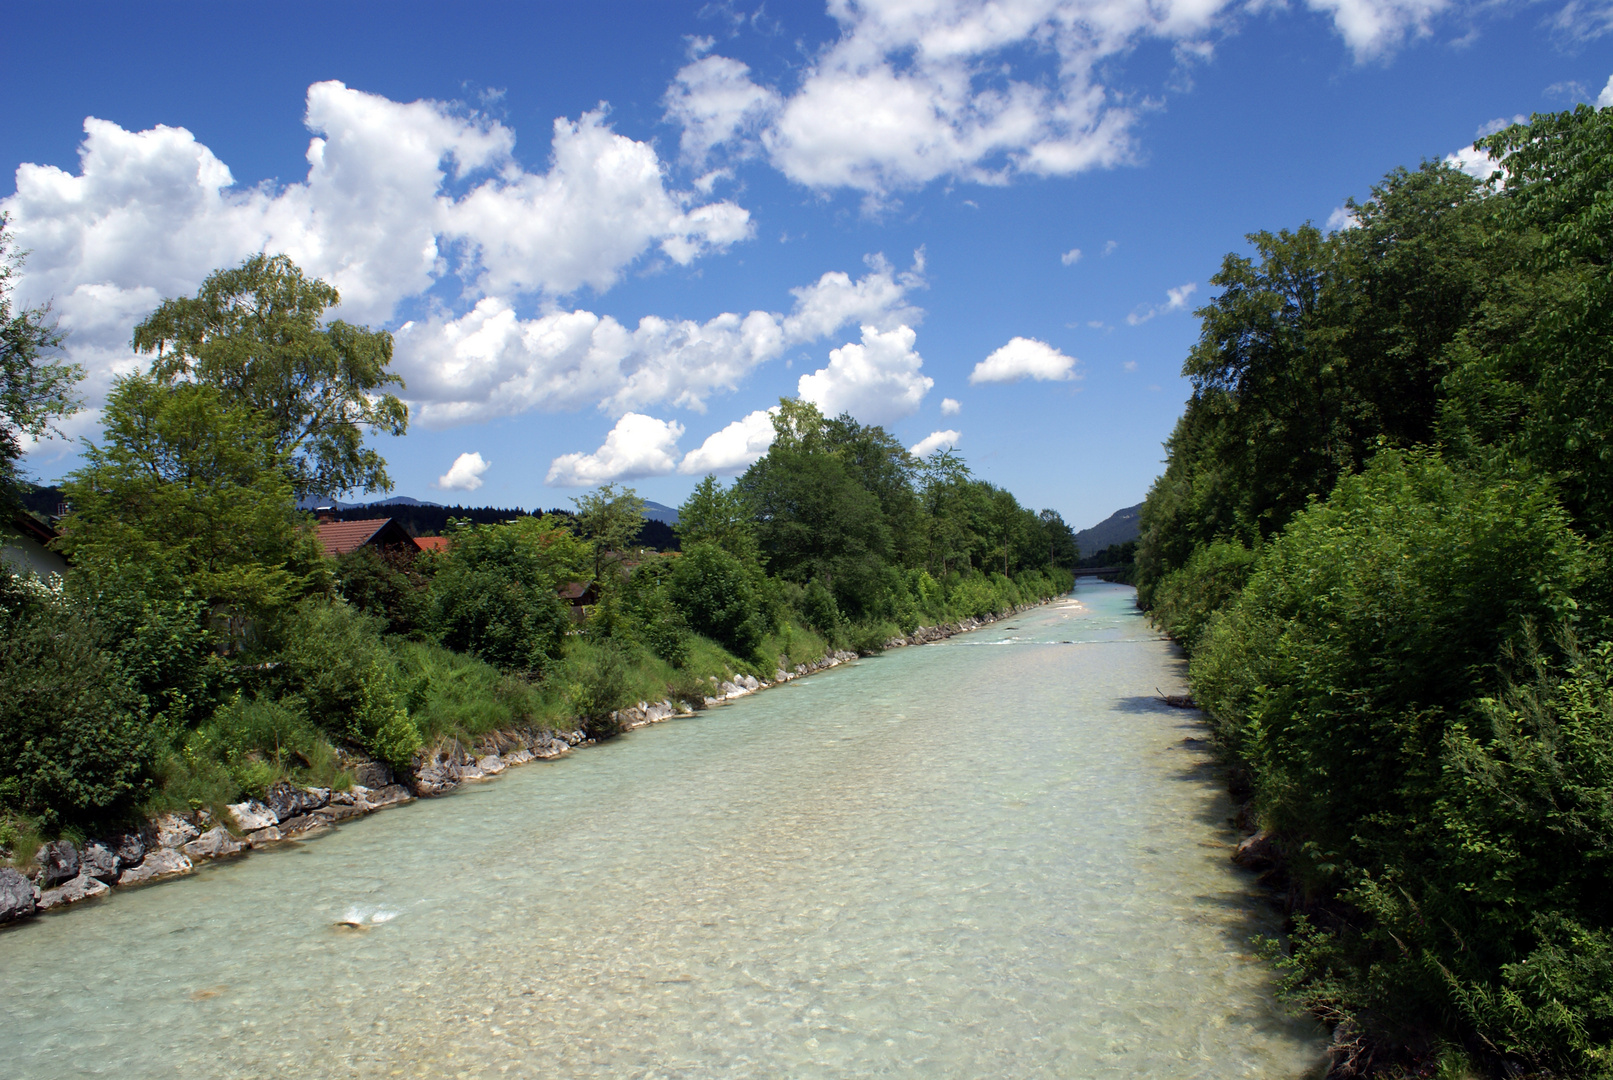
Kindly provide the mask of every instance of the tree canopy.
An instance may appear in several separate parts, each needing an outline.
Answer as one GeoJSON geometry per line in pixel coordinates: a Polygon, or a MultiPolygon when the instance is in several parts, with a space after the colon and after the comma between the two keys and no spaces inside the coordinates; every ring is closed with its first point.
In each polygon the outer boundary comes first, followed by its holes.
{"type": "Polygon", "coordinates": [[[341,301],[337,289],[322,280],[310,279],[285,255],[256,255],[237,267],[211,273],[195,296],[166,300],[134,329],[133,346],[139,352],[153,354],[152,375],[165,384],[192,382],[214,386],[261,416],[274,450],[283,456],[296,495],[333,495],[352,490],[389,491],[392,485],[379,452],[363,445],[368,429],[399,436],[407,430],[408,407],[385,387],[403,387],[403,379],[390,370],[392,335],[341,321],[322,323],[325,312],[341,301]]]}
{"type": "Polygon", "coordinates": [[[15,250],[7,232],[8,218],[0,213],[0,527],[18,505],[19,461],[24,451],[24,438],[40,438],[52,432],[56,421],[78,411],[74,387],[85,375],[79,365],[50,359],[65,339],[50,317],[48,307],[14,309],[12,297],[13,279],[23,264],[23,254],[15,250]]]}

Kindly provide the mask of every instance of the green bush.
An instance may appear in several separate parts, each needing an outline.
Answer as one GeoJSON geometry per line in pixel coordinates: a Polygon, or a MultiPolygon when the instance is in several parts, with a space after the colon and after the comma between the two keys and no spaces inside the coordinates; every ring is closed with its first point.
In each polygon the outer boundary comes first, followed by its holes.
{"type": "Polygon", "coordinates": [[[186,739],[182,752],[185,776],[174,762],[167,778],[171,794],[213,805],[237,801],[243,796],[259,798],[279,780],[290,779],[304,785],[333,786],[342,771],[331,744],[317,727],[307,720],[301,699],[278,700],[239,695],[222,705],[186,739]]]}
{"type": "Polygon", "coordinates": [[[212,651],[219,642],[211,626],[208,604],[190,589],[158,575],[151,566],[136,562],[98,562],[72,570],[65,582],[65,592],[71,603],[95,624],[114,662],[143,698],[145,711],[157,726],[171,733],[181,731],[209,715],[226,689],[229,678],[224,661],[212,651]]]}
{"type": "Polygon", "coordinates": [[[115,816],[131,807],[149,789],[155,741],[136,688],[128,682],[105,645],[102,632],[74,607],[33,578],[19,579],[0,571],[0,806],[38,817],[48,827],[115,816]]]}
{"type": "Polygon", "coordinates": [[[365,545],[336,559],[336,581],[339,592],[347,602],[359,610],[382,619],[385,633],[410,634],[425,628],[429,611],[428,578],[415,567],[417,556],[398,551],[378,549],[365,545]]]}
{"type": "Polygon", "coordinates": [[[473,740],[489,732],[557,720],[559,709],[540,688],[523,679],[502,672],[483,661],[428,642],[402,642],[394,639],[393,650],[406,706],[426,744],[449,737],[473,740]]]}
{"type": "Polygon", "coordinates": [[[832,593],[820,582],[815,579],[805,587],[801,596],[798,609],[801,616],[808,626],[826,635],[833,635],[844,622],[832,593]]]}
{"type": "MultiPolygon", "coordinates": [[[[1296,939],[1297,982],[1312,1004],[1344,1004],[1383,1025],[1440,1030],[1463,1011],[1478,1017],[1486,992],[1495,996],[1488,1023],[1523,1002],[1519,987],[1551,983],[1549,955],[1528,968],[1531,917],[1554,915],[1553,879],[1573,875],[1579,845],[1606,841],[1613,795],[1605,760],[1608,697],[1591,677],[1573,749],[1587,771],[1576,781],[1507,732],[1528,731],[1565,750],[1564,723],[1539,709],[1527,725],[1493,704],[1499,663],[1530,652],[1535,632],[1567,626],[1588,561],[1547,484],[1534,479],[1459,474],[1431,455],[1383,452],[1363,474],[1342,480],[1328,500],[1300,513],[1264,550],[1239,599],[1212,618],[1191,664],[1195,693],[1213,715],[1220,741],[1251,769],[1260,816],[1279,834],[1297,882],[1307,896],[1339,895],[1361,918],[1303,930],[1296,939]],[[1526,881],[1531,853],[1545,860],[1546,871],[1526,881]],[[1560,815],[1576,802],[1596,812],[1560,815]]],[[[1599,869],[1591,871],[1597,905],[1610,893],[1599,869]]],[[[1607,926],[1607,910],[1596,908],[1592,929],[1607,926]]]]}
{"type": "Polygon", "coordinates": [[[282,653],[287,689],[305,700],[309,718],[326,732],[350,742],[396,768],[405,768],[422,743],[419,731],[405,709],[392,658],[380,636],[381,620],[361,613],[344,602],[311,599],[300,604],[290,624],[282,653]]]}
{"type": "Polygon", "coordinates": [[[768,620],[751,581],[751,572],[735,557],[715,544],[701,543],[693,546],[678,560],[671,579],[671,598],[693,629],[715,640],[739,656],[749,656],[768,631],[768,620]]]}
{"type": "Polygon", "coordinates": [[[568,660],[566,667],[567,699],[575,716],[582,721],[583,728],[591,737],[604,738],[620,733],[619,723],[611,718],[611,713],[631,703],[631,689],[629,685],[627,667],[620,649],[610,643],[601,643],[575,652],[568,660]]]}
{"type": "Polygon", "coordinates": [[[438,573],[431,584],[429,622],[439,641],[447,648],[471,654],[506,671],[540,672],[547,660],[559,657],[564,637],[570,628],[569,616],[553,592],[531,587],[499,569],[472,569],[451,565],[438,573]]]}
{"type": "Polygon", "coordinates": [[[1184,566],[1168,574],[1154,587],[1152,612],[1155,622],[1191,654],[1213,614],[1237,596],[1244,585],[1256,559],[1256,553],[1235,540],[1219,540],[1195,550],[1184,566]]]}

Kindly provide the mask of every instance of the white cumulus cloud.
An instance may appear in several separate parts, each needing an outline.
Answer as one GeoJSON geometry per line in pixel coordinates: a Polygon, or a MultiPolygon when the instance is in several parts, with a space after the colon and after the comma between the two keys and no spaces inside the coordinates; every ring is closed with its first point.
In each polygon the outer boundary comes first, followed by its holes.
{"type": "Polygon", "coordinates": [[[948,416],[955,415],[961,412],[962,406],[958,400],[948,397],[944,397],[941,403],[941,412],[943,416],[948,416]]]}
{"type": "Polygon", "coordinates": [[[861,343],[848,343],[830,352],[829,365],[799,379],[798,390],[800,397],[818,406],[829,417],[845,412],[864,424],[885,424],[914,413],[935,380],[921,373],[922,359],[915,349],[916,332],[905,324],[885,333],[870,325],[861,327],[861,343]]]}
{"type": "Polygon", "coordinates": [[[458,275],[473,302],[486,299],[507,307],[521,294],[559,296],[583,286],[606,289],[651,248],[680,264],[749,236],[749,212],[729,201],[701,202],[692,194],[668,188],[654,147],[611,132],[601,110],[555,124],[547,171],[526,171],[513,157],[515,133],[496,121],[435,100],[400,103],[329,80],[309,86],[304,120],[311,133],[306,177],[286,185],[241,186],[225,163],[184,128],[163,126],[135,132],[93,117],[86,120],[77,173],[33,163],[17,167],[15,193],[0,202],[19,247],[31,251],[16,296],[25,305],[51,300],[68,337],[69,358],[86,365],[92,403],[116,375],[139,363],[127,348],[133,326],[164,298],[192,293],[209,273],[261,251],[287,254],[306,272],[340,288],[342,317],[357,322],[386,321],[401,301],[422,296],[446,276],[458,275]]]}
{"type": "Polygon", "coordinates": [[[910,448],[910,452],[917,457],[924,458],[939,450],[955,447],[961,438],[961,433],[956,430],[945,430],[935,431],[910,448]]]}
{"type": "Polygon", "coordinates": [[[522,319],[507,301],[489,296],[458,317],[444,316],[404,325],[396,334],[396,367],[405,376],[419,422],[431,428],[536,410],[569,411],[596,405],[614,415],[667,403],[702,413],[712,395],[733,390],[755,367],[781,356],[787,348],[827,337],[849,324],[887,329],[918,322],[923,313],[908,301],[907,293],[923,286],[921,255],[909,270],[898,272],[880,256],[870,256],[868,272],[858,279],[839,271],[823,274],[816,283],[790,290],[795,302],[789,314],[753,311],[745,315],[723,313],[703,322],[646,316],[633,328],[581,308],[522,319]]]}
{"type": "Polygon", "coordinates": [[[591,487],[610,482],[672,473],[676,464],[677,442],[686,429],[676,421],[663,421],[647,415],[629,412],[621,417],[598,450],[590,454],[580,452],[563,455],[553,460],[545,481],[551,487],[591,487]]]}
{"type": "Polygon", "coordinates": [[[748,66],[736,60],[720,56],[706,56],[688,65],[678,72],[664,98],[667,118],[681,127],[680,149],[685,160],[698,164],[704,161],[715,147],[754,136],[779,107],[779,94],[750,81],[748,66]]]}
{"type": "Polygon", "coordinates": [[[1080,248],[1073,248],[1065,253],[1059,258],[1063,266],[1071,266],[1078,262],[1082,256],[1082,252],[1080,248]]]}
{"type": "Polygon", "coordinates": [[[1054,347],[1037,339],[1016,336],[976,365],[969,378],[971,384],[1013,382],[1028,378],[1040,381],[1061,381],[1079,378],[1074,369],[1077,361],[1054,347]]]}
{"type": "Polygon", "coordinates": [[[490,462],[484,460],[479,452],[467,452],[459,455],[445,474],[438,479],[437,487],[444,490],[473,491],[481,487],[483,483],[482,476],[490,466],[490,462]]]}
{"type": "Polygon", "coordinates": [[[687,453],[677,469],[680,473],[692,475],[708,474],[731,475],[741,472],[766,454],[775,437],[772,419],[780,410],[775,406],[769,409],[755,411],[712,434],[697,448],[687,453]]]}
{"type": "MultiPolygon", "coordinates": [[[[859,189],[877,207],[892,194],[945,177],[997,185],[1020,175],[1067,175],[1129,161],[1136,113],[1131,94],[1106,86],[1107,66],[1150,40],[1170,43],[1180,55],[1205,56],[1213,52],[1213,36],[1248,10],[1232,0],[834,0],[827,5],[839,35],[811,58],[786,91],[762,84],[740,61],[702,52],[676,75],[664,99],[667,120],[681,128],[684,155],[697,161],[721,146],[741,156],[762,153],[790,179],[814,189],[859,189]]],[[[1307,0],[1307,7],[1327,15],[1359,63],[1383,56],[1410,37],[1424,35],[1455,0],[1307,0]]]]}
{"type": "Polygon", "coordinates": [[[1596,101],[1597,108],[1602,108],[1613,107],[1613,75],[1610,75],[1606,84],[1600,93],[1596,101]]]}

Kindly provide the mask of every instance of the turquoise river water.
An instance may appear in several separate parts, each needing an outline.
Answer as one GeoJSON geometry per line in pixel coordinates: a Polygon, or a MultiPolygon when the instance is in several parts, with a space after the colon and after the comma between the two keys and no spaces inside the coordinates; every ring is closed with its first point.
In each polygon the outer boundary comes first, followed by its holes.
{"type": "Polygon", "coordinates": [[[1132,589],[1086,581],[1069,597],[966,636],[861,661],[436,799],[375,815],[290,850],[256,855],[0,932],[0,1077],[824,1077],[1295,1078],[1312,1074],[1324,1047],[1318,1029],[1272,1001],[1270,970],[1252,954],[1251,936],[1277,931],[1277,915],[1228,859],[1230,805],[1203,748],[1195,714],[1164,707],[1155,691],[1181,692],[1182,662],[1134,610],[1132,589]],[[352,913],[369,923],[362,932],[332,926],[352,913]]]}

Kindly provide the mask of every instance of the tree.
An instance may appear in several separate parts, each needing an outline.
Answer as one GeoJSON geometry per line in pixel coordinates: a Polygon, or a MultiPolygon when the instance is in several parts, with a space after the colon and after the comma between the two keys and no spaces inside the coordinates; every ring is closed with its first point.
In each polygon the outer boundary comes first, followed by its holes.
{"type": "Polygon", "coordinates": [[[249,619],[271,613],[297,598],[322,570],[323,558],[313,531],[295,508],[281,450],[277,450],[259,413],[227,402],[222,390],[207,384],[165,385],[142,375],[121,379],[106,403],[103,444],[86,446],[88,465],[72,474],[64,488],[75,509],[63,523],[63,550],[78,563],[108,567],[133,562],[161,577],[156,590],[177,596],[188,588],[229,621],[238,644],[249,619]]]}
{"type": "Polygon", "coordinates": [[[1043,529],[1047,546],[1049,567],[1058,567],[1073,571],[1080,559],[1080,555],[1073,531],[1056,510],[1043,508],[1038,517],[1043,529]]]}
{"type": "Polygon", "coordinates": [[[625,488],[618,492],[613,484],[606,484],[592,492],[573,499],[578,509],[576,520],[584,536],[592,542],[594,549],[594,570],[596,579],[602,575],[606,560],[614,556],[617,560],[643,527],[645,503],[632,488],[625,488]]]}
{"type": "Polygon", "coordinates": [[[380,454],[362,445],[368,428],[399,436],[407,430],[407,405],[382,387],[405,385],[388,367],[392,358],[392,335],[340,321],[320,324],[326,310],[340,303],[336,288],[318,279],[310,280],[285,255],[257,255],[235,268],[217,271],[208,277],[195,297],[169,299],[135,328],[133,346],[137,351],[155,354],[151,373],[167,386],[190,381],[219,388],[231,403],[245,405],[262,415],[273,449],[284,456],[296,496],[332,495],[351,490],[386,491],[393,487],[380,454]]]}
{"type": "Polygon", "coordinates": [[[737,484],[726,489],[710,474],[699,482],[680,508],[674,531],[682,545],[687,546],[703,543],[713,543],[746,563],[757,561],[759,551],[752,512],[737,484]]]}
{"type": "Polygon", "coordinates": [[[18,504],[18,462],[24,452],[23,438],[39,438],[52,433],[55,421],[78,411],[72,387],[85,376],[79,365],[43,359],[60,347],[64,337],[49,316],[49,306],[12,310],[12,278],[21,270],[24,254],[13,250],[5,231],[9,217],[0,213],[0,522],[6,521],[18,504]]]}

